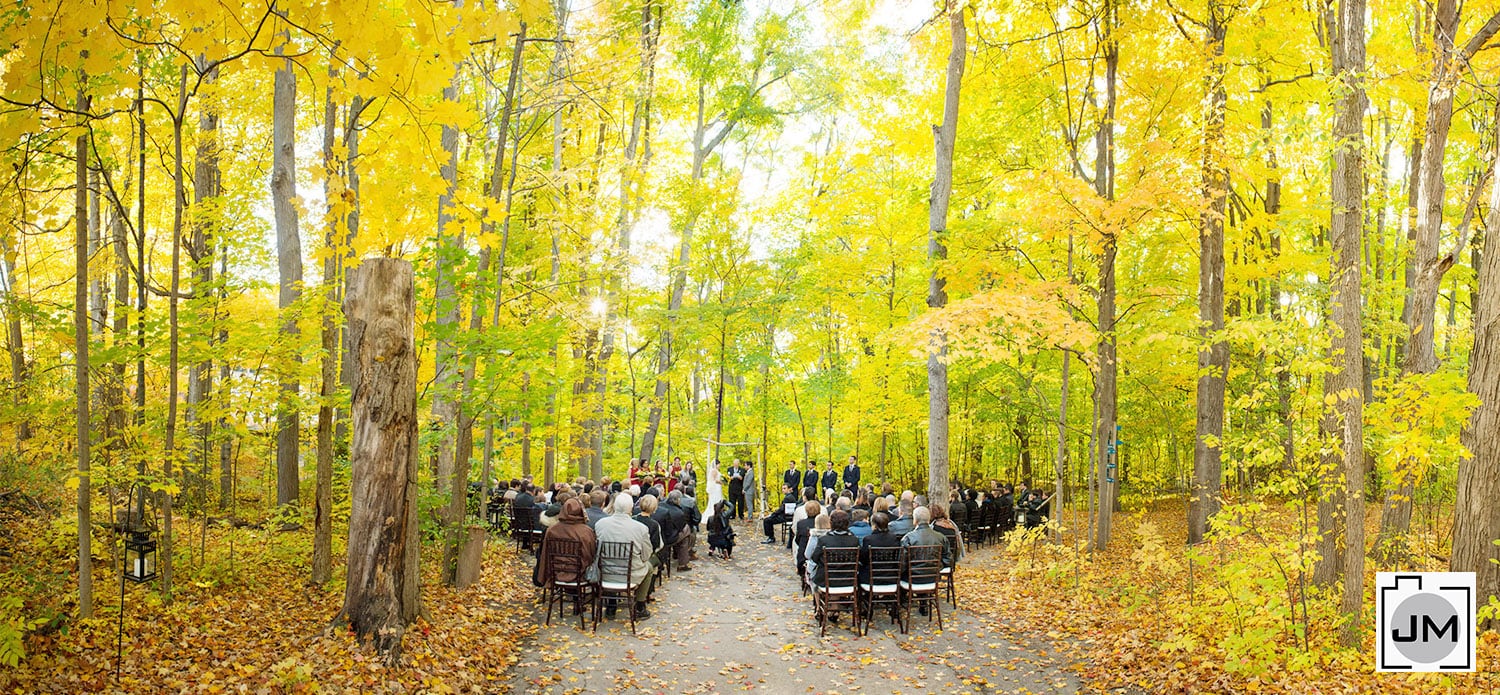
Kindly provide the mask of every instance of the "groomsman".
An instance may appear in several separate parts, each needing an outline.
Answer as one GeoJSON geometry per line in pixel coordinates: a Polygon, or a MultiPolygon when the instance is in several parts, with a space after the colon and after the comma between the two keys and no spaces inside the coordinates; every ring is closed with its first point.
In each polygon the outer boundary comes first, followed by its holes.
{"type": "Polygon", "coordinates": [[[783,475],[783,483],[788,486],[796,493],[801,487],[802,476],[800,471],[797,470],[797,462],[794,460],[788,463],[788,468],[783,475]]]}
{"type": "Polygon", "coordinates": [[[845,467],[842,476],[845,489],[849,491],[852,496],[859,488],[861,473],[860,468],[855,455],[850,455],[849,462],[845,467]]]}
{"type": "Polygon", "coordinates": [[[839,475],[834,466],[834,462],[831,459],[826,462],[826,469],[822,475],[822,494],[825,499],[837,490],[839,481],[839,475]]]}
{"type": "Polygon", "coordinates": [[[811,488],[815,494],[818,492],[820,478],[814,460],[809,459],[806,463],[806,468],[802,478],[802,488],[811,488]]]}

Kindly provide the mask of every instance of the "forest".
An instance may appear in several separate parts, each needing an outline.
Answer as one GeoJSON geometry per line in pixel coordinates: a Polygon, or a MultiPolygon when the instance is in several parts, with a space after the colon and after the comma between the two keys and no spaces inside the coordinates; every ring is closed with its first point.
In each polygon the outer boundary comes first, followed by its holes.
{"type": "MultiPolygon", "coordinates": [[[[628,475],[632,461],[750,462],[766,496],[789,464],[861,461],[868,479],[946,500],[950,491],[1021,482],[1057,493],[1047,531],[1015,538],[979,595],[1088,657],[1116,661],[1094,686],[1131,685],[1152,692],[1304,692],[1347,681],[1359,692],[1484,691],[1500,654],[1500,256],[1486,242],[1500,235],[1500,2],[1291,0],[23,0],[0,9],[0,298],[9,364],[0,398],[0,680],[22,690],[159,692],[207,680],[140,662],[164,655],[181,629],[263,654],[217,677],[257,685],[365,688],[323,668],[368,658],[350,641],[279,646],[315,634],[338,615],[351,539],[352,273],[372,259],[400,259],[413,267],[417,514],[428,646],[409,646],[406,688],[480,690],[520,656],[505,634],[465,630],[483,603],[453,586],[464,528],[482,521],[471,492],[514,477],[542,484],[628,475]],[[1476,572],[1480,674],[1373,674],[1376,571],[1476,572]],[[131,530],[159,544],[156,580],[127,594],[119,570],[131,530]],[[249,643],[231,605],[255,597],[298,617],[249,643]],[[444,655],[482,648],[501,652],[480,675],[444,673],[444,655]],[[116,620],[125,633],[127,680],[118,678],[116,620]]],[[[485,601],[527,601],[499,546],[486,550],[485,601]]]]}

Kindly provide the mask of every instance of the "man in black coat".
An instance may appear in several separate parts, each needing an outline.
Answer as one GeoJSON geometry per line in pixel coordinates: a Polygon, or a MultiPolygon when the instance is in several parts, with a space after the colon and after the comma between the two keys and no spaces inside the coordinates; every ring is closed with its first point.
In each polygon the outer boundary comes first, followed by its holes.
{"type": "Polygon", "coordinates": [[[851,496],[855,496],[859,488],[861,477],[861,471],[855,455],[850,455],[849,462],[845,467],[842,476],[845,489],[850,492],[851,496]]]}
{"type": "Polygon", "coordinates": [[[823,489],[822,494],[826,497],[830,491],[834,491],[838,488],[839,480],[839,475],[834,466],[834,462],[831,459],[826,462],[826,469],[823,474],[821,480],[823,489]]]}
{"type": "Polygon", "coordinates": [[[735,459],[728,471],[729,478],[728,487],[728,502],[731,518],[741,519],[745,518],[744,482],[745,470],[741,465],[738,459],[735,459]]]}
{"type": "Polygon", "coordinates": [[[791,461],[788,465],[788,469],[783,473],[783,483],[791,488],[795,491],[801,488],[802,477],[801,472],[797,470],[797,465],[795,461],[791,461]]]}
{"type": "Polygon", "coordinates": [[[819,487],[820,477],[816,467],[816,462],[810,459],[806,463],[806,469],[803,475],[801,488],[812,488],[816,493],[819,487]]]}

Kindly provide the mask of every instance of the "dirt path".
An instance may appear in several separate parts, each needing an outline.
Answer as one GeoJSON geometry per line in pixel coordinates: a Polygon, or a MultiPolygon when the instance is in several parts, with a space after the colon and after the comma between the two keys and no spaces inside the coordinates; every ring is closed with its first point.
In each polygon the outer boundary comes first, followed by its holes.
{"type": "MultiPolygon", "coordinates": [[[[639,623],[634,638],[625,620],[601,621],[598,632],[579,631],[576,617],[569,615],[539,630],[536,640],[525,649],[509,686],[515,693],[716,693],[720,692],[811,693],[1075,693],[1080,683],[1060,657],[1039,646],[1014,644],[964,609],[964,574],[959,574],[959,610],[944,610],[944,630],[939,634],[936,622],[914,614],[911,633],[903,635],[882,617],[863,639],[848,627],[847,615],[821,639],[809,598],[801,597],[790,553],[780,545],[760,545],[759,522],[738,525],[739,542],[733,561],[709,559],[700,540],[700,560],[658,590],[650,619],[639,623]]],[[[994,562],[990,549],[973,553],[970,562],[994,562]]]]}

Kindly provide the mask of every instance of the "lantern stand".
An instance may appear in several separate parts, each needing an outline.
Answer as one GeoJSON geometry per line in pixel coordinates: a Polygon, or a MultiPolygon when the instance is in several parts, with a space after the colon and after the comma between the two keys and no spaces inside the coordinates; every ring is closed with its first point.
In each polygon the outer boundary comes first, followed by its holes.
{"type": "MultiPolygon", "coordinates": [[[[127,503],[126,531],[129,535],[125,540],[122,555],[122,565],[120,575],[120,606],[117,622],[116,682],[119,681],[123,650],[123,626],[125,611],[125,588],[127,579],[133,583],[143,583],[155,578],[156,544],[150,538],[149,529],[137,529],[131,518],[131,512],[127,503]]],[[[132,482],[127,499],[135,500],[135,492],[138,482],[132,482]]],[[[141,513],[144,517],[144,506],[141,513]]]]}

